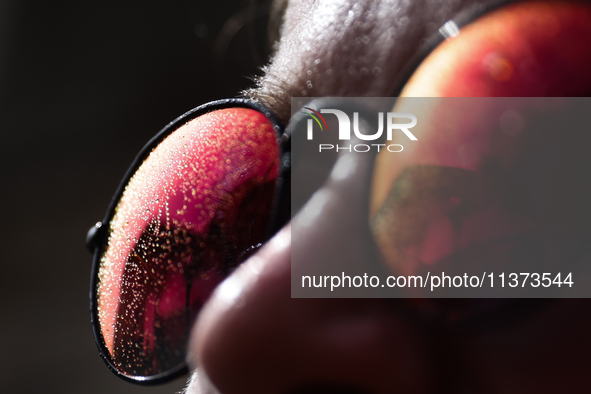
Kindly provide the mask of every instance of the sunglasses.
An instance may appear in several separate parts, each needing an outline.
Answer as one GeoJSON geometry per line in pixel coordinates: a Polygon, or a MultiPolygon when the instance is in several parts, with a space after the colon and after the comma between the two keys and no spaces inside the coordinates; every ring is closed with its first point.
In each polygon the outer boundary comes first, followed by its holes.
{"type": "Polygon", "coordinates": [[[289,183],[289,140],[274,115],[259,103],[241,99],[229,99],[209,103],[191,110],[169,124],[144,147],[131,166],[118,189],[104,219],[90,229],[87,239],[88,248],[94,253],[91,287],[91,318],[96,341],[103,358],[111,370],[124,379],[139,383],[160,383],[187,372],[186,348],[192,323],[215,287],[243,261],[260,247],[286,220],[285,188],[289,183]]]}
{"type": "MultiPolygon", "coordinates": [[[[142,384],[161,383],[187,372],[187,344],[192,324],[202,307],[217,285],[273,235],[290,218],[291,138],[269,110],[256,102],[240,99],[227,99],[200,106],[176,119],[156,135],[141,151],[126,174],[109,207],[105,218],[88,231],[87,244],[94,256],[91,284],[91,319],[96,342],[103,359],[111,370],[125,380],[142,384]]],[[[478,32],[467,33],[462,38],[449,40],[458,35],[460,28],[504,5],[504,1],[489,8],[476,8],[445,24],[437,36],[428,41],[403,71],[394,96],[410,87],[422,93],[425,87],[468,88],[459,96],[513,96],[528,90],[530,86],[554,86],[526,80],[527,87],[504,83],[520,70],[513,68],[506,58],[490,57],[484,68],[475,66],[462,57],[462,43],[470,42],[478,32]],[[456,68],[442,69],[437,81],[430,80],[439,64],[435,56],[446,56],[450,53],[460,56],[462,72],[455,72],[456,68]],[[489,85],[470,84],[471,69],[490,74],[494,81],[489,85]],[[455,79],[440,76],[450,72],[455,79]],[[502,90],[515,85],[517,90],[502,90]]],[[[588,79],[586,66],[574,71],[558,69],[552,63],[538,75],[546,72],[560,76],[555,78],[560,83],[567,76],[579,81],[588,79]]],[[[532,96],[565,96],[584,93],[559,90],[530,92],[532,96]]],[[[301,207],[325,180],[324,176],[295,204],[301,207]]],[[[425,95],[450,96],[450,91],[440,88],[426,91],[425,95]]],[[[524,52],[506,45],[507,54],[519,58],[524,52]]],[[[561,48],[563,40],[552,41],[555,48],[561,48]]],[[[588,84],[566,84],[587,89],[588,84]]],[[[509,19],[508,27],[520,27],[509,19]]],[[[576,64],[557,60],[557,64],[576,64]]],[[[491,29],[480,29],[491,35],[491,29]]]]}

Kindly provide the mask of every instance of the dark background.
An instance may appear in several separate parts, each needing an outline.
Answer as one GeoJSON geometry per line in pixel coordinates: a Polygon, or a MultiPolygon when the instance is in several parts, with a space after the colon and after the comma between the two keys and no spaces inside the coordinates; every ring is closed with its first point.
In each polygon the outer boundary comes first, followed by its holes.
{"type": "Polygon", "coordinates": [[[145,388],[124,382],[109,371],[98,354],[91,332],[88,301],[91,255],[84,249],[87,229],[103,217],[112,195],[134,156],[150,137],[167,123],[191,108],[211,100],[235,96],[254,83],[248,78],[256,74],[268,54],[268,47],[262,38],[265,34],[267,4],[263,1],[239,0],[156,0],[80,1],[0,0],[0,206],[2,210],[0,225],[0,393],[172,393],[183,388],[185,379],[163,386],[145,388]]]}

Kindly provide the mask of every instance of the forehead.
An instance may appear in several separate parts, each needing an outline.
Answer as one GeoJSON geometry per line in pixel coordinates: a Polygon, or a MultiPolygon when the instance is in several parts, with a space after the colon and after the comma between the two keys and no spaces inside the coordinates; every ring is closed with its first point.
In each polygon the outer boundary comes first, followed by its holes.
{"type": "Polygon", "coordinates": [[[281,38],[276,45],[276,52],[257,88],[249,93],[271,108],[285,121],[289,118],[289,101],[290,97],[353,96],[390,96],[400,74],[408,60],[418,52],[425,40],[435,34],[442,25],[460,12],[493,1],[481,2],[462,0],[311,0],[287,1],[275,2],[275,10],[284,10],[282,21],[281,38]]]}

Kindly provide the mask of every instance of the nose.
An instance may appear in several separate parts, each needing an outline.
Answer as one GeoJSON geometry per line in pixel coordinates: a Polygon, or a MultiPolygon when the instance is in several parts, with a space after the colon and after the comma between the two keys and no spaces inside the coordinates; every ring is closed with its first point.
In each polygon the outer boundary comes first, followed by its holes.
{"type": "Polygon", "coordinates": [[[432,368],[428,361],[429,335],[424,327],[409,314],[404,303],[385,299],[317,299],[291,298],[292,274],[292,244],[304,254],[293,263],[316,267],[323,266],[328,250],[345,267],[351,268],[363,261],[371,252],[372,245],[366,236],[368,209],[366,191],[362,184],[369,182],[372,164],[371,157],[352,154],[339,158],[329,179],[297,216],[258,252],[220,285],[200,315],[192,331],[191,352],[196,363],[222,393],[390,393],[394,392],[417,393],[429,391],[428,383],[432,368]],[[304,221],[304,230],[292,233],[292,229],[304,221]],[[322,199],[322,209],[312,206],[322,199]]]}

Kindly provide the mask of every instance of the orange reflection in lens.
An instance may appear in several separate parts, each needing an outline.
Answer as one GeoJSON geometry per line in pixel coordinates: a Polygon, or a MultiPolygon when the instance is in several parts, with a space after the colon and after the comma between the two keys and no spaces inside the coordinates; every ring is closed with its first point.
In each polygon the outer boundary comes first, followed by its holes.
{"type": "Polygon", "coordinates": [[[279,150],[276,134],[270,121],[258,111],[242,108],[230,108],[207,113],[182,126],[157,146],[133,176],[125,190],[110,226],[108,245],[101,259],[98,289],[98,313],[103,338],[115,365],[126,374],[148,376],[168,371],[184,362],[188,331],[195,316],[214,288],[242,260],[251,248],[264,241],[273,201],[274,187],[279,171],[279,150]]]}
{"type": "MultiPolygon", "coordinates": [[[[591,77],[588,71],[591,60],[591,6],[577,2],[545,1],[541,2],[522,2],[504,7],[488,14],[458,31],[451,22],[444,29],[452,37],[438,46],[421,64],[406,85],[393,111],[414,113],[420,121],[413,130],[419,141],[406,142],[403,152],[393,156],[383,152],[378,155],[374,171],[371,201],[371,224],[375,239],[387,266],[396,274],[414,275],[436,269],[447,272],[490,271],[531,264],[532,269],[550,269],[573,260],[587,241],[586,228],[591,212],[586,201],[591,194],[591,188],[580,186],[578,179],[588,179],[591,165],[587,150],[586,133],[575,123],[563,123],[571,106],[578,105],[580,120],[587,112],[586,103],[570,101],[561,97],[588,96],[591,91],[591,77]],[[486,97],[538,97],[558,97],[554,99],[494,99],[486,97]]],[[[424,297],[418,290],[413,296],[424,297]]]]}
{"type": "Polygon", "coordinates": [[[582,3],[549,1],[521,3],[511,5],[490,13],[462,29],[457,37],[448,39],[432,52],[416,71],[402,92],[401,96],[420,97],[551,97],[586,96],[591,92],[591,77],[588,71],[591,58],[591,7],[582,3]]]}
{"type": "MultiPolygon", "coordinates": [[[[591,210],[588,202],[591,198],[591,187],[585,180],[591,176],[591,157],[588,152],[589,98],[400,98],[394,110],[417,115],[418,121],[413,131],[418,141],[393,140],[404,144],[404,150],[396,154],[380,151],[375,163],[370,221],[375,241],[389,270],[398,275],[425,275],[429,272],[444,272],[448,274],[498,272],[516,270],[549,272],[570,267],[572,263],[583,257],[581,253],[589,242],[591,210]]],[[[424,297],[432,293],[410,288],[404,290],[413,296],[424,297]]]]}

